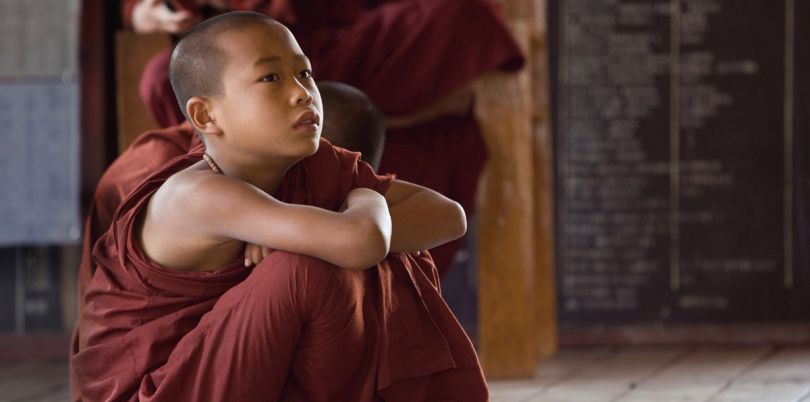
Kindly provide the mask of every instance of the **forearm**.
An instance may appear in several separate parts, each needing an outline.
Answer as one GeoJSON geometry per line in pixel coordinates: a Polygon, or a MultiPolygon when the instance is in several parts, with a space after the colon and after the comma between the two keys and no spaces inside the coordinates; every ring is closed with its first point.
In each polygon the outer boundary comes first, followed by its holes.
{"type": "Polygon", "coordinates": [[[166,215],[163,220],[177,219],[176,224],[203,237],[225,241],[239,240],[257,247],[291,252],[315,257],[347,269],[364,269],[374,265],[389,253],[391,225],[386,199],[375,191],[367,189],[356,189],[351,191],[341,211],[333,211],[308,205],[290,204],[279,201],[256,187],[224,175],[207,175],[188,179],[180,174],[180,178],[188,181],[182,185],[165,186],[174,190],[154,195],[152,202],[162,205],[166,215]],[[208,194],[204,201],[193,203],[184,203],[193,194],[208,194]]]}
{"type": "Polygon", "coordinates": [[[352,207],[342,212],[335,212],[307,206],[305,211],[298,210],[297,216],[304,218],[299,221],[304,224],[291,227],[279,224],[269,225],[273,227],[272,231],[285,233],[281,239],[274,235],[264,236],[260,233],[242,240],[248,243],[245,250],[246,264],[260,262],[271,250],[281,250],[315,257],[340,267],[352,270],[362,270],[375,265],[388,254],[390,243],[390,218],[387,209],[380,210],[374,206],[365,205],[352,207]]]}
{"type": "MultiPolygon", "coordinates": [[[[303,213],[295,226],[288,229],[286,239],[280,241],[277,249],[313,256],[343,268],[354,270],[366,269],[376,264],[388,254],[390,245],[391,231],[391,220],[385,200],[375,193],[378,199],[371,196],[356,197],[340,212],[334,212],[313,207],[296,208],[303,213]],[[289,246],[285,243],[290,242],[289,246]]],[[[283,229],[276,224],[276,230],[283,229]]]]}
{"type": "Polygon", "coordinates": [[[390,251],[395,252],[407,252],[432,248],[461,237],[466,233],[466,218],[463,208],[457,203],[433,191],[423,190],[407,197],[396,204],[389,207],[392,221],[392,231],[390,251]]]}

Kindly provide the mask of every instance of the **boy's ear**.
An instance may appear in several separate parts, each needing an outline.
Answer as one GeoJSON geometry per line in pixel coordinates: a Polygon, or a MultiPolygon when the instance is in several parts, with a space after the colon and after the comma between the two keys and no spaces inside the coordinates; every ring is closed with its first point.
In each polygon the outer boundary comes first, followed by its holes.
{"type": "Polygon", "coordinates": [[[212,112],[212,106],[209,100],[201,97],[194,96],[189,99],[186,104],[186,111],[191,124],[205,135],[212,134],[216,135],[222,133],[221,128],[217,125],[215,117],[212,112]]]}

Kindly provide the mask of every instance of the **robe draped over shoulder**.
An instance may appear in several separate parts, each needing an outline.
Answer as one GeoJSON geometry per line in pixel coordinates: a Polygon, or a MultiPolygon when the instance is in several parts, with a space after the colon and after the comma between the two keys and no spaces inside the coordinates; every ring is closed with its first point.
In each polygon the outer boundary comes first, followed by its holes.
{"type": "Polygon", "coordinates": [[[82,257],[79,273],[78,289],[79,295],[84,294],[84,288],[95,270],[95,265],[91,257],[92,248],[95,243],[111,226],[114,212],[128,193],[145,178],[158,170],[161,166],[174,158],[188,153],[190,149],[201,145],[191,125],[185,122],[180,125],[146,132],[137,137],[103,174],[98,184],[87,215],[82,248],[82,257]]]}

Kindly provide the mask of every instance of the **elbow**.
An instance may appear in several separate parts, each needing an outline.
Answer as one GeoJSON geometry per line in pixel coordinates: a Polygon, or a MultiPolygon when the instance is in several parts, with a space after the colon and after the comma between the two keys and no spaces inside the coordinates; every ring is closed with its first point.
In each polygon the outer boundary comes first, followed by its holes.
{"type": "Polygon", "coordinates": [[[389,220],[387,227],[375,225],[368,232],[365,242],[367,245],[366,249],[368,260],[361,264],[364,269],[377,264],[381,261],[386,258],[390,251],[391,237],[391,225],[389,220]]]}
{"type": "Polygon", "coordinates": [[[458,202],[452,202],[447,215],[453,217],[451,221],[453,222],[448,228],[449,232],[448,235],[454,240],[462,237],[466,234],[467,228],[467,222],[465,210],[463,208],[458,202]]]}
{"type": "Polygon", "coordinates": [[[390,250],[391,232],[391,224],[390,219],[384,222],[366,221],[357,222],[356,235],[349,240],[350,243],[347,248],[347,260],[343,267],[352,270],[364,270],[376,265],[387,256],[390,250]]]}

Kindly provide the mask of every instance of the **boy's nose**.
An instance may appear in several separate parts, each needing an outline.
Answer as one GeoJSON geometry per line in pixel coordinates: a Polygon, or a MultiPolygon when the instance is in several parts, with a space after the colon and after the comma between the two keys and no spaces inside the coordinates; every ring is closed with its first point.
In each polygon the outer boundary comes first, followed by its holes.
{"type": "Polygon", "coordinates": [[[309,89],[303,85],[297,80],[293,80],[295,82],[291,100],[294,105],[310,105],[313,101],[313,96],[309,89]]]}
{"type": "Polygon", "coordinates": [[[309,91],[305,90],[302,92],[303,96],[299,96],[299,97],[296,102],[296,104],[300,104],[309,105],[313,102],[313,97],[309,91]]]}

